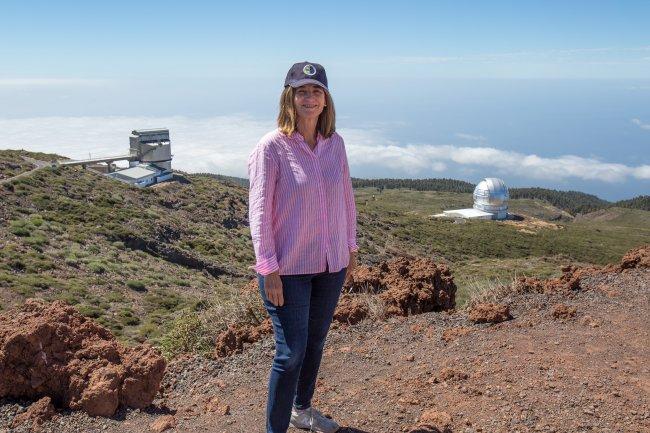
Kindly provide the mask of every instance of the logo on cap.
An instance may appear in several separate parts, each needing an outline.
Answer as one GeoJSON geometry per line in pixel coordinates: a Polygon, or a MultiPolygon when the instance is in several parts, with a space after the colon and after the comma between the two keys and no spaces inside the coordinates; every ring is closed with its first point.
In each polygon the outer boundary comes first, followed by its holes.
{"type": "Polygon", "coordinates": [[[313,65],[309,64],[308,64],[304,66],[303,70],[304,74],[309,75],[307,76],[312,76],[316,74],[316,69],[313,65]]]}

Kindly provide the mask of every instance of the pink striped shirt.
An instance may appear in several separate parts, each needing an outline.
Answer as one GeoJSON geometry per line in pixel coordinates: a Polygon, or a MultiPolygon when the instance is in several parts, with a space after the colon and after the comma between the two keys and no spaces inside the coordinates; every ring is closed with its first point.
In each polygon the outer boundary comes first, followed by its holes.
{"type": "Polygon", "coordinates": [[[348,265],[351,250],[356,252],[356,209],[345,148],[343,139],[335,132],[328,139],[318,134],[317,143],[313,151],[298,132],[288,137],[277,129],[263,136],[248,158],[248,172],[250,180],[249,199],[249,218],[251,234],[256,257],[255,270],[264,276],[278,270],[280,275],[306,274],[324,272],[328,263],[330,272],[336,272],[348,265]]]}

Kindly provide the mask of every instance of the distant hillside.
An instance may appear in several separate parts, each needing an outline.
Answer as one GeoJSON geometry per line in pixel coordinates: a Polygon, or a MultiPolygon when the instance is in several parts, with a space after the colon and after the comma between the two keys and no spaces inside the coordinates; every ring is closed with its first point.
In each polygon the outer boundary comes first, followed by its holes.
{"type": "Polygon", "coordinates": [[[443,178],[439,179],[432,178],[430,179],[396,179],[392,178],[370,179],[352,178],[353,187],[357,188],[368,187],[372,187],[390,189],[410,189],[418,191],[441,191],[471,193],[474,189],[474,185],[468,182],[452,179],[443,178]]]}
{"type": "MultiPolygon", "coordinates": [[[[650,210],[650,196],[639,196],[632,199],[615,202],[610,202],[593,195],[577,191],[561,191],[545,188],[531,187],[529,188],[509,188],[510,198],[515,199],[525,198],[543,200],[573,215],[580,213],[586,213],[615,206],[645,210],[650,210]]],[[[395,179],[391,178],[377,179],[368,179],[352,178],[354,188],[373,187],[380,189],[409,189],[419,191],[457,192],[466,193],[472,193],[475,185],[468,182],[452,179],[443,178],[439,179],[434,178],[426,179],[395,179]]]]}
{"type": "Polygon", "coordinates": [[[551,189],[539,188],[534,187],[532,188],[513,188],[509,189],[511,199],[527,198],[544,200],[559,208],[560,208],[572,214],[582,213],[586,213],[612,206],[613,204],[597,197],[597,196],[576,191],[559,191],[551,189]]]}
{"type": "MultiPolygon", "coordinates": [[[[511,199],[530,199],[543,200],[556,207],[572,215],[582,214],[613,207],[622,207],[650,211],[650,196],[646,195],[639,196],[631,199],[612,202],[602,199],[594,195],[576,191],[562,191],[551,189],[534,187],[509,189],[511,199]]],[[[352,178],[353,188],[359,188],[374,187],[380,189],[409,189],[419,191],[428,191],[472,193],[475,185],[466,181],[444,178],[416,179],[396,179],[392,178],[372,179],[352,178]]],[[[208,173],[199,173],[195,175],[202,175],[248,188],[249,180],[244,178],[208,173]]]]}
{"type": "Polygon", "coordinates": [[[194,173],[191,175],[198,176],[205,176],[222,181],[231,183],[245,188],[249,188],[249,180],[250,179],[223,175],[211,173],[194,173]]]}
{"type": "Polygon", "coordinates": [[[618,207],[631,208],[636,209],[640,209],[650,211],[650,195],[643,195],[627,200],[622,200],[615,203],[614,205],[618,207]]]}

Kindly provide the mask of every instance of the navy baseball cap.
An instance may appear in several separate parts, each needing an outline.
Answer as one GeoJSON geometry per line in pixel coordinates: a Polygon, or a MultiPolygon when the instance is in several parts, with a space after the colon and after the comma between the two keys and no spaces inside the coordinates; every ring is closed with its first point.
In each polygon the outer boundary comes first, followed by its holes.
{"type": "Polygon", "coordinates": [[[328,91],[326,73],[324,68],[321,64],[307,62],[295,63],[288,72],[286,77],[284,87],[290,86],[296,88],[308,84],[312,84],[319,85],[328,91]]]}

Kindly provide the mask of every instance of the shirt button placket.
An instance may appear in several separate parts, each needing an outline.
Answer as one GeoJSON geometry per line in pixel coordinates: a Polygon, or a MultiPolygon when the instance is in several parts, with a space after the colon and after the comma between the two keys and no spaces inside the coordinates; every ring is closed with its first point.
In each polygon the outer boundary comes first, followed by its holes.
{"type": "Polygon", "coordinates": [[[315,153],[314,157],[318,175],[319,183],[319,187],[318,187],[320,202],[322,207],[322,211],[324,228],[325,254],[326,252],[326,264],[329,263],[331,264],[329,256],[329,245],[330,241],[329,236],[329,232],[328,215],[326,199],[325,188],[325,183],[321,165],[320,160],[315,153]]]}

